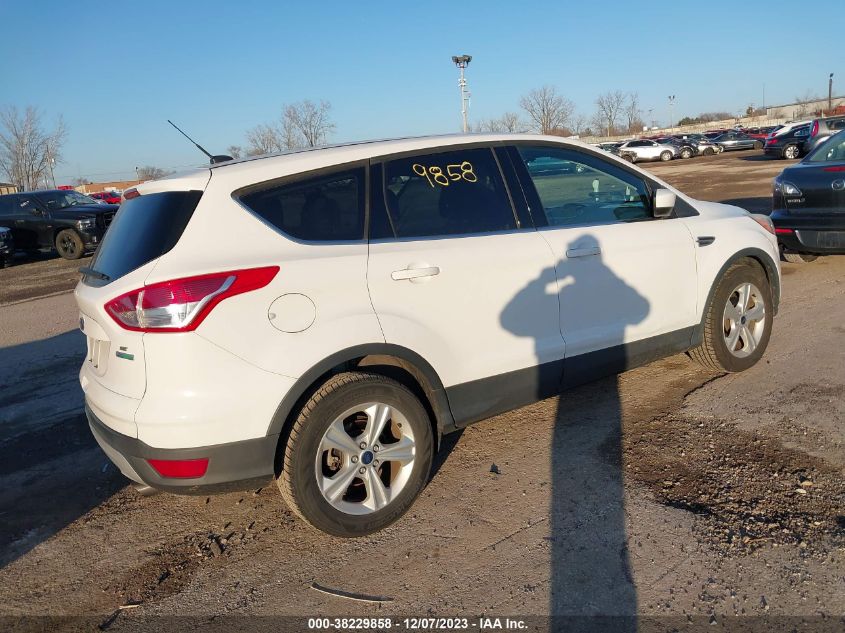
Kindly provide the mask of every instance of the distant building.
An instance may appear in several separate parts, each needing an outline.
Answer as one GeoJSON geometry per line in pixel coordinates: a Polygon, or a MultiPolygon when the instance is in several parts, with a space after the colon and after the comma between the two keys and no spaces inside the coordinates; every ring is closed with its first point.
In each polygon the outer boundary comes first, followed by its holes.
{"type": "Polygon", "coordinates": [[[76,186],[75,189],[79,192],[84,194],[101,192],[106,191],[118,191],[122,192],[126,189],[136,186],[144,181],[136,180],[130,180],[126,181],[115,181],[94,183],[90,183],[76,186]]]}
{"type": "MultiPolygon", "coordinates": [[[[793,103],[766,107],[766,117],[772,119],[795,119],[808,118],[820,115],[827,112],[828,108],[828,100],[826,97],[803,103],[793,103]]],[[[845,106],[845,96],[832,97],[831,104],[833,111],[838,111],[841,107],[845,106]]]]}
{"type": "Polygon", "coordinates": [[[19,190],[19,186],[9,183],[0,182],[0,195],[6,194],[17,193],[19,190]]]}

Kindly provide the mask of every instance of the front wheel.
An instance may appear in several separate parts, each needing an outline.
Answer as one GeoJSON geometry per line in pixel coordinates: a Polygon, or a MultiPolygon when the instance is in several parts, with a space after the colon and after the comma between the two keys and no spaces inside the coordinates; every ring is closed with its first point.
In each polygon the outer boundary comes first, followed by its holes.
{"type": "Polygon", "coordinates": [[[783,149],[783,154],[784,158],[789,159],[794,159],[798,158],[799,154],[799,148],[795,145],[789,145],[783,149]]]}
{"type": "Polygon", "coordinates": [[[773,311],[771,287],[763,270],[753,260],[743,259],[730,266],[715,288],[705,313],[703,323],[703,339],[700,345],[689,352],[690,357],[709,369],[728,372],[738,372],[746,370],[758,362],[766,348],[771,334],[773,311]]]}
{"type": "Polygon", "coordinates": [[[430,420],[420,401],[403,385],[392,379],[376,374],[349,372],[336,375],[323,384],[305,404],[296,419],[285,447],[282,469],[278,484],[284,498],[291,509],[315,528],[336,536],[347,537],[361,536],[381,530],[401,517],[410,507],[425,485],[431,467],[434,443],[430,420]]]}
{"type": "Polygon", "coordinates": [[[664,162],[670,161],[673,157],[672,152],[668,151],[663,151],[660,155],[660,160],[664,162]]]}
{"type": "Polygon", "coordinates": [[[681,152],[681,157],[684,159],[688,159],[692,157],[692,152],[690,149],[686,148],[681,152]]]}
{"type": "Polygon", "coordinates": [[[715,154],[715,151],[711,148],[705,148],[702,153],[704,154],[702,155],[711,155],[715,154]]]}
{"type": "Polygon", "coordinates": [[[60,256],[65,259],[74,260],[81,258],[84,252],[84,244],[78,233],[71,229],[66,229],[59,232],[56,238],[55,246],[60,256]]]}

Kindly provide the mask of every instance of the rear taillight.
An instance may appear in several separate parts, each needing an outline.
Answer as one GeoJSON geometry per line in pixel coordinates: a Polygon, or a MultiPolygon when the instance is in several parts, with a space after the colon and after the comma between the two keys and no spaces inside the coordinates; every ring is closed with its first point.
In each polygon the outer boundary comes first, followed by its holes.
{"type": "Polygon", "coordinates": [[[818,133],[819,129],[819,122],[818,120],[814,120],[811,130],[810,135],[811,137],[815,137],[818,133]]]}
{"type": "Polygon", "coordinates": [[[775,233],[778,234],[793,234],[794,230],[790,228],[775,228],[775,233]]]}
{"type": "Polygon", "coordinates": [[[119,296],[104,305],[106,312],[124,329],[143,332],[182,332],[195,330],[216,305],[229,297],[259,289],[270,283],[279,270],[278,266],[266,267],[208,274],[152,284],[119,296]]]}
{"type": "Polygon", "coordinates": [[[776,144],[777,140],[776,138],[772,137],[771,137],[766,140],[766,145],[772,145],[776,144]]]}
{"type": "Polygon", "coordinates": [[[845,166],[830,166],[832,167],[827,167],[823,168],[824,173],[825,172],[845,172],[845,166]]]}

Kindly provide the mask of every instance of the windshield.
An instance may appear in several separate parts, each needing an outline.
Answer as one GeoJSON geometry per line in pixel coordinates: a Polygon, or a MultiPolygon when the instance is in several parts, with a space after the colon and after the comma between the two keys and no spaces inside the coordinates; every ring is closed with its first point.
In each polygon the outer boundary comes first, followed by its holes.
{"type": "Polygon", "coordinates": [[[805,159],[805,162],[811,163],[832,162],[840,162],[845,161],[845,132],[841,132],[831,137],[823,143],[805,159]]]}
{"type": "Polygon", "coordinates": [[[97,204],[97,201],[90,197],[79,193],[75,191],[52,191],[40,193],[36,196],[41,203],[49,210],[54,210],[67,208],[75,206],[97,204]]]}

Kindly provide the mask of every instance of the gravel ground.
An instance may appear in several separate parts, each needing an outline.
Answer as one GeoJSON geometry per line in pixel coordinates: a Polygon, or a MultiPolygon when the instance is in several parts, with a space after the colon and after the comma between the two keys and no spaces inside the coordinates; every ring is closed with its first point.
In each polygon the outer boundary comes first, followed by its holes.
{"type": "MultiPolygon", "coordinates": [[[[497,615],[622,616],[601,630],[684,630],[699,623],[708,630],[841,630],[845,608],[845,495],[843,315],[845,308],[845,258],[826,258],[804,266],[784,265],[784,298],[765,360],[744,374],[725,376],[706,372],[683,356],[673,357],[486,421],[448,439],[429,485],[405,519],[368,539],[340,540],[317,533],[292,517],[275,487],[211,497],[139,496],[106,461],[90,437],[81,415],[76,373],[84,346],[69,293],[0,307],[0,557],[0,625],[62,630],[160,630],[177,622],[188,629],[215,625],[304,629],[304,621],[229,619],[222,616],[364,616],[497,615]],[[315,585],[379,598],[373,602],[360,602],[318,591],[315,585]],[[81,616],[84,620],[19,621],[22,615],[81,616]]],[[[783,161],[759,161],[753,151],[652,166],[656,174],[696,197],[713,200],[757,200],[757,210],[765,210],[771,180],[785,165],[783,161]]],[[[31,290],[14,295],[17,275],[32,289],[38,267],[56,266],[51,259],[1,271],[3,292],[26,299],[31,290]]],[[[569,630],[586,630],[597,621],[567,621],[569,630]]]]}

